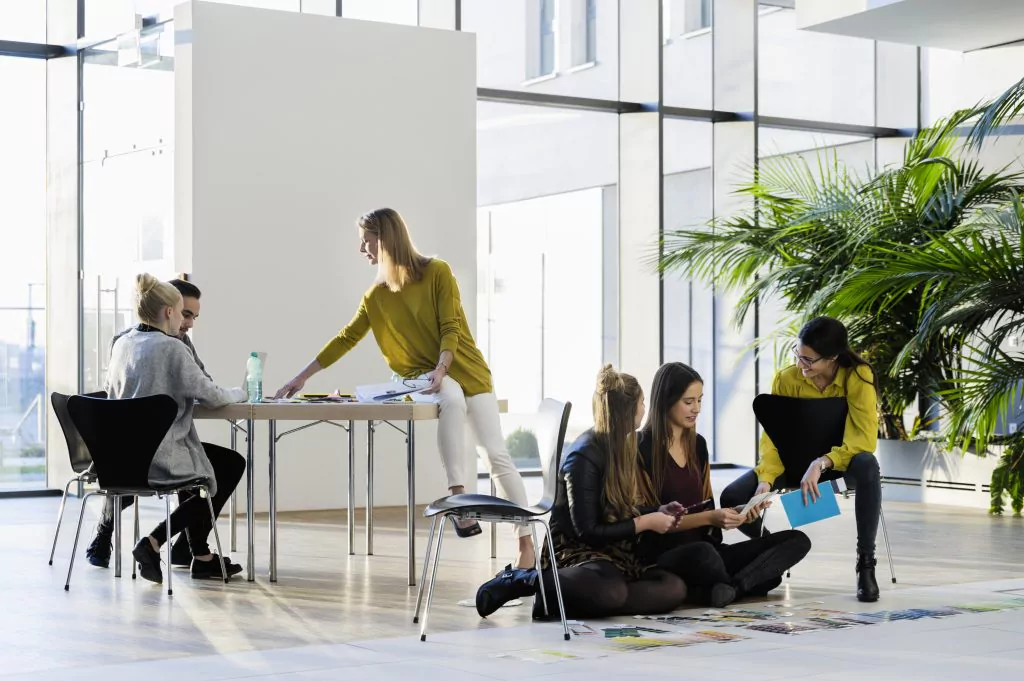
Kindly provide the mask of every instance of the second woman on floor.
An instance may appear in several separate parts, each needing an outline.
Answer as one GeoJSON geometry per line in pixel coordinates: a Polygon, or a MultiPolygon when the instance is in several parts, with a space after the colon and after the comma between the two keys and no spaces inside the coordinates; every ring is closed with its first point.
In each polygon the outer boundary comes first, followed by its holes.
{"type": "Polygon", "coordinates": [[[639,449],[646,472],[661,503],[679,502],[686,512],[672,531],[664,535],[645,535],[640,542],[641,558],[681,577],[688,586],[690,602],[721,608],[744,596],[763,596],[780,584],[784,573],[806,555],[812,545],[806,535],[794,529],[730,544],[723,543],[723,532],[746,525],[756,518],[760,509],[754,509],[742,516],[735,507],[716,509],[711,488],[709,455],[705,439],[695,431],[703,397],[703,381],[696,371],[683,363],[668,363],[659,368],[654,379],[648,418],[640,436],[639,449]]]}
{"type": "MultiPolygon", "coordinates": [[[[600,371],[593,399],[594,428],[581,434],[567,451],[558,471],[558,489],[550,523],[566,617],[580,618],[663,613],[677,609],[684,601],[687,589],[681,578],[665,570],[643,564],[636,551],[637,536],[669,532],[677,523],[678,503],[659,507],[640,465],[635,434],[644,417],[644,393],[634,377],[617,372],[609,364],[600,371]]],[[[538,573],[532,569],[507,569],[477,589],[476,606],[480,616],[488,616],[513,598],[532,596],[538,592],[538,573]]],[[[553,605],[554,585],[548,554],[542,560],[544,585],[551,615],[558,613],[553,605]]],[[[543,617],[539,597],[534,602],[534,618],[543,617]]]]}
{"type": "MultiPolygon", "coordinates": [[[[461,301],[458,284],[448,263],[436,257],[425,257],[416,249],[404,220],[394,209],[381,208],[358,218],[359,250],[378,272],[353,318],[300,373],[277,392],[276,398],[289,397],[301,390],[309,378],[339,360],[372,330],[376,343],[392,371],[404,378],[427,377],[431,383],[424,393],[435,395],[439,407],[438,444],[451,494],[465,493],[467,484],[475,487],[477,465],[467,446],[466,429],[468,425],[485,452],[486,464],[500,496],[526,507],[525,486],[508,453],[500,425],[499,410],[492,383],[491,372],[473,338],[461,301]]],[[[535,564],[535,552],[527,525],[517,526],[519,567],[535,564]]],[[[464,538],[482,532],[476,520],[457,520],[456,530],[464,538]]]]}

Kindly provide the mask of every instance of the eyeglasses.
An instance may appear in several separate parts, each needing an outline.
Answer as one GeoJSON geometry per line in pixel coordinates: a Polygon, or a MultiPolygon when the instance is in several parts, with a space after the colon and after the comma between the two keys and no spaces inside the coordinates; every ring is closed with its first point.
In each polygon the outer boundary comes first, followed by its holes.
{"type": "Polygon", "coordinates": [[[812,367],[816,363],[826,358],[820,356],[816,358],[812,358],[801,355],[798,352],[797,346],[793,346],[792,352],[798,363],[807,367],[812,367]]]}

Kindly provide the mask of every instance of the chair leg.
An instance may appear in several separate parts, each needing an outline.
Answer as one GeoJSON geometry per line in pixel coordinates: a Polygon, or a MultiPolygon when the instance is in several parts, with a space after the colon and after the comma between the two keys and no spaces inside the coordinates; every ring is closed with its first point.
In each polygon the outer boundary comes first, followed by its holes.
{"type": "Polygon", "coordinates": [[[114,577],[121,578],[121,566],[122,558],[121,551],[122,547],[121,536],[121,517],[122,507],[121,498],[118,494],[114,496],[113,541],[114,577]]]}
{"type": "Polygon", "coordinates": [[[564,639],[567,641],[571,639],[566,617],[563,598],[561,590],[554,544],[550,527],[545,521],[539,520],[544,526],[549,552],[549,556],[556,594],[556,598],[559,608],[559,612],[563,627],[564,639]]]}
{"type": "Polygon", "coordinates": [[[223,555],[217,527],[217,518],[213,507],[212,502],[208,489],[202,488],[201,493],[205,494],[211,517],[213,531],[217,548],[217,557],[220,562],[220,567],[224,584],[228,583],[229,578],[226,572],[226,568],[223,555]]]}
{"type": "Polygon", "coordinates": [[[49,565],[52,566],[63,516],[70,487],[77,479],[77,477],[69,480],[65,486],[58,512],[58,516],[49,561],[49,565]]]}
{"type": "Polygon", "coordinates": [[[438,516],[436,515],[432,517],[424,559],[422,572],[418,587],[416,604],[413,621],[414,624],[418,623],[421,609],[428,567],[430,563],[430,555],[433,544],[438,516]]]}
{"type": "MultiPolygon", "coordinates": [[[[140,537],[139,507],[140,497],[136,496],[134,498],[134,518],[133,547],[138,544],[140,537]]],[[[133,557],[132,564],[132,578],[133,580],[137,578],[137,563],[133,557]]]]}
{"type": "Polygon", "coordinates": [[[538,585],[543,608],[544,615],[548,617],[549,611],[548,602],[546,596],[544,584],[541,571],[541,556],[543,551],[539,546],[537,540],[536,525],[537,521],[531,519],[530,523],[532,538],[535,549],[535,570],[537,574],[538,585]]]}
{"type": "Polygon", "coordinates": [[[66,582],[64,590],[69,592],[70,581],[82,525],[87,504],[88,499],[96,494],[94,492],[90,492],[83,497],[80,512],[80,516],[77,527],[70,560],[66,582]]]}
{"type": "Polygon", "coordinates": [[[884,513],[880,505],[879,512],[880,510],[880,522],[882,530],[883,538],[886,548],[888,561],[891,574],[891,580],[893,584],[897,583],[892,557],[891,549],[884,518],[884,513]]]}
{"type": "Polygon", "coordinates": [[[172,573],[171,548],[173,543],[170,539],[172,535],[170,517],[171,513],[170,508],[170,493],[164,494],[165,504],[165,526],[166,530],[165,537],[166,564],[167,582],[167,594],[170,598],[173,594],[172,581],[172,573]]]}
{"type": "Polygon", "coordinates": [[[435,585],[437,573],[444,535],[445,521],[448,520],[454,525],[454,521],[448,514],[441,517],[434,557],[429,586],[427,587],[425,607],[423,614],[421,626],[421,642],[426,641],[426,635],[430,606],[435,585]]]}

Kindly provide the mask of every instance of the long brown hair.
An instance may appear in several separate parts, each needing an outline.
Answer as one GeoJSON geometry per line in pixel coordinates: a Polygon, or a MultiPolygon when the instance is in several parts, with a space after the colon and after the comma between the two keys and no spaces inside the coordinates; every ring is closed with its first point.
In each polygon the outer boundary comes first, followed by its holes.
{"type": "Polygon", "coordinates": [[[398,212],[390,208],[381,208],[362,215],[357,221],[357,226],[368,234],[372,234],[378,238],[378,255],[380,282],[393,292],[400,292],[406,285],[422,280],[424,268],[432,259],[421,254],[413,242],[406,223],[398,212]]]}
{"type": "Polygon", "coordinates": [[[607,458],[603,493],[607,519],[612,522],[638,516],[637,506],[656,504],[656,499],[640,466],[635,425],[636,414],[643,392],[638,382],[633,376],[616,371],[609,363],[603,367],[598,374],[593,398],[594,430],[607,458]]]}
{"type": "MultiPolygon", "coordinates": [[[[643,429],[644,438],[651,443],[651,480],[655,495],[661,493],[670,463],[669,449],[673,443],[673,425],[670,420],[670,412],[693,383],[704,383],[701,377],[691,366],[678,362],[671,362],[661,366],[656,373],[653,382],[648,417],[643,429]]],[[[697,434],[695,429],[683,427],[681,437],[687,466],[700,466],[697,453],[697,434]]],[[[705,462],[702,473],[703,481],[703,495],[705,499],[712,497],[709,462],[705,462]]]]}

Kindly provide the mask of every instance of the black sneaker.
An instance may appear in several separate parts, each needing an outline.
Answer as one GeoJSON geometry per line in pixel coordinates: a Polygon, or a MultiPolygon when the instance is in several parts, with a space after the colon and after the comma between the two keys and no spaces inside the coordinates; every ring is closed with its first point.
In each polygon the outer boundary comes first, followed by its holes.
{"type": "Polygon", "coordinates": [[[132,555],[139,565],[139,571],[142,578],[158,584],[162,584],[162,572],[160,564],[160,557],[158,552],[154,550],[148,537],[143,537],[137,544],[132,551],[132,555]]]}
{"type": "Polygon", "coordinates": [[[171,550],[171,564],[175,567],[190,567],[192,563],[192,553],[184,533],[181,533],[172,545],[171,550]]]}
{"type": "Polygon", "coordinates": [[[208,561],[192,560],[190,572],[193,579],[222,579],[222,575],[218,561],[222,560],[224,565],[225,571],[228,577],[238,574],[243,570],[243,566],[233,563],[228,557],[220,558],[217,554],[213,554],[213,559],[208,561]]]}
{"type": "Polygon", "coordinates": [[[102,568],[108,568],[112,549],[112,536],[98,532],[86,550],[86,556],[87,560],[91,565],[102,568]]]}

